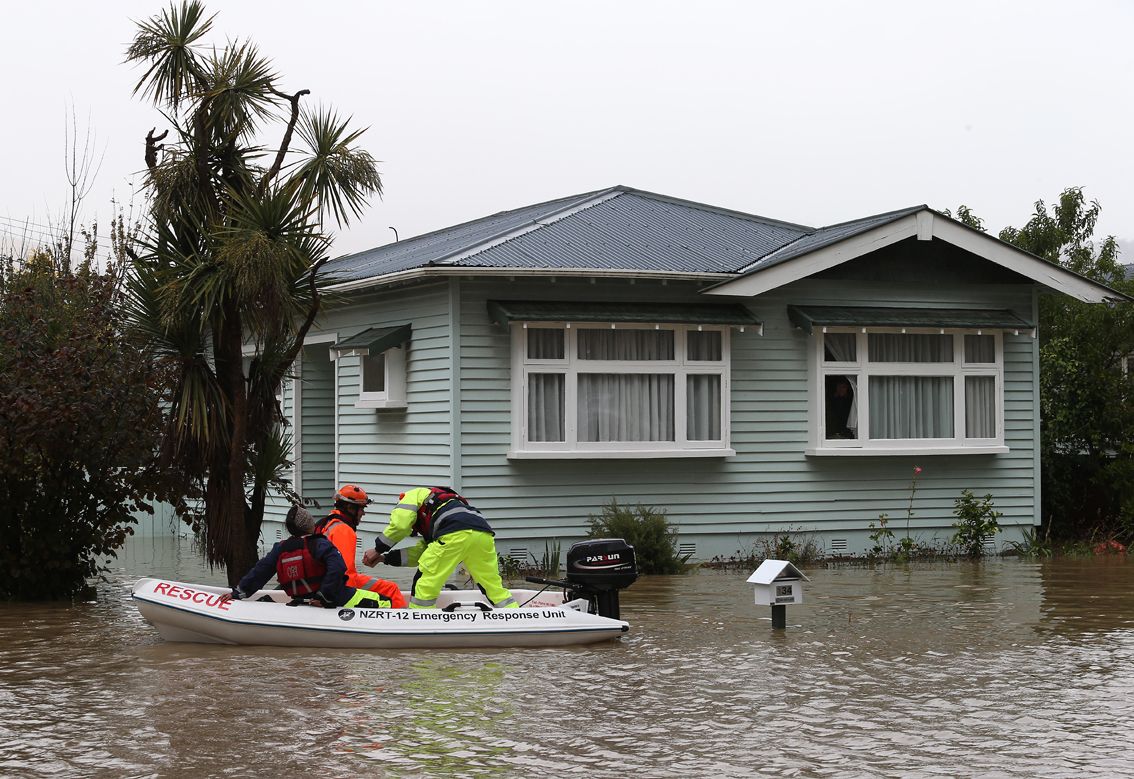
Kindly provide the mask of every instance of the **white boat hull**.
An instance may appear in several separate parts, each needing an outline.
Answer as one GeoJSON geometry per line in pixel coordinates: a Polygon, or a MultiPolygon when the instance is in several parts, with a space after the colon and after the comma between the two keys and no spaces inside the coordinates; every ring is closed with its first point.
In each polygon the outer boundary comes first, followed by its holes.
{"type": "Polygon", "coordinates": [[[561,591],[512,590],[513,595],[523,606],[519,609],[491,609],[480,590],[444,590],[435,609],[344,609],[286,605],[287,595],[280,590],[263,590],[244,600],[221,602],[227,588],[147,578],[136,583],[131,594],[141,614],[168,641],[202,643],[328,648],[503,647],[563,646],[616,639],[630,629],[628,623],[585,612],[585,600],[564,604],[561,591]],[[457,603],[451,611],[442,610],[457,603]]]}

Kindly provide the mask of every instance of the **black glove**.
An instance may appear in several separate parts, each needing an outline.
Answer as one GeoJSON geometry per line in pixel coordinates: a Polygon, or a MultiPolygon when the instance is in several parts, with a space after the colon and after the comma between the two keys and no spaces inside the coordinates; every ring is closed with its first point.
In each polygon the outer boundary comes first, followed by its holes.
{"type": "Polygon", "coordinates": [[[233,587],[231,592],[231,596],[233,600],[241,600],[248,596],[237,587],[233,587]]]}

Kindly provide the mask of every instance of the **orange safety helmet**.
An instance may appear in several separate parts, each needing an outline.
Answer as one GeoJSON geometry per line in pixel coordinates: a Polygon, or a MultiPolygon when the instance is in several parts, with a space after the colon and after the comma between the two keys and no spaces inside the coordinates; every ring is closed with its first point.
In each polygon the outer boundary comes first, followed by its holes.
{"type": "Polygon", "coordinates": [[[340,501],[360,506],[365,506],[370,505],[373,501],[369,499],[366,492],[361,488],[353,484],[345,484],[335,494],[334,499],[337,503],[340,501]]]}

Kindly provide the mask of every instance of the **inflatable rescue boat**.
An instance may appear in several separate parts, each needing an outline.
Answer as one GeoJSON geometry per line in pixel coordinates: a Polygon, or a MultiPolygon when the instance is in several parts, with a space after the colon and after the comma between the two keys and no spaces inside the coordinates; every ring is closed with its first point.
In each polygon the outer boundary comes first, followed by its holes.
{"type": "Polygon", "coordinates": [[[166,641],[243,645],[264,645],[323,648],[504,647],[564,646],[616,639],[630,629],[628,623],[620,619],[618,593],[637,578],[633,547],[618,539],[598,539],[577,543],[568,551],[565,580],[528,577],[529,582],[544,585],[542,589],[511,589],[513,596],[522,606],[517,609],[494,609],[479,590],[443,590],[434,609],[322,608],[310,605],[288,606],[289,597],[281,590],[262,590],[239,602],[223,599],[229,588],[146,578],[134,584],[132,596],[141,614],[166,641]]]}

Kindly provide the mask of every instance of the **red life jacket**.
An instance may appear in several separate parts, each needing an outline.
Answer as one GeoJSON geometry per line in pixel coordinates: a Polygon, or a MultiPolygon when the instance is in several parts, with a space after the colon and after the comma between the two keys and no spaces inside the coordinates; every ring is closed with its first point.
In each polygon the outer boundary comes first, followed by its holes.
{"type": "Polygon", "coordinates": [[[438,510],[451,500],[457,500],[466,507],[470,504],[451,487],[431,487],[429,496],[418,509],[418,513],[413,532],[420,535],[427,541],[432,541],[433,519],[438,510]]]}
{"type": "Polygon", "coordinates": [[[314,536],[291,537],[282,542],[276,568],[277,578],[283,589],[293,598],[308,596],[316,593],[319,589],[326,571],[325,565],[314,556],[314,536]]]}

